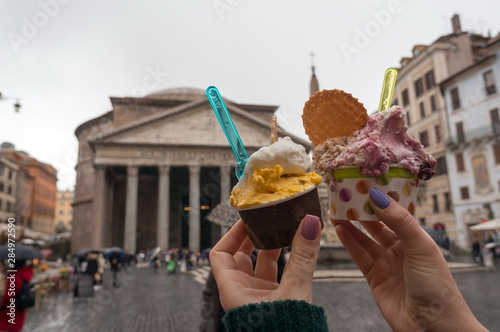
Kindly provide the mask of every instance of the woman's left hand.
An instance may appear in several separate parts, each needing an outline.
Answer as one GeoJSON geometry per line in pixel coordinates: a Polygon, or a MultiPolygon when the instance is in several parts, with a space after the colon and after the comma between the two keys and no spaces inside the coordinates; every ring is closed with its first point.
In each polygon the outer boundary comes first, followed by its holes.
{"type": "Polygon", "coordinates": [[[278,268],[277,263],[281,249],[265,250],[260,249],[254,271],[252,261],[250,257],[254,247],[247,235],[242,220],[238,221],[232,228],[216,245],[210,252],[211,267],[219,289],[221,304],[225,311],[241,306],[252,303],[268,302],[291,299],[312,302],[312,284],[313,274],[319,252],[321,227],[319,217],[307,215],[302,221],[294,237],[290,258],[285,268],[280,284],[277,283],[278,268]]]}

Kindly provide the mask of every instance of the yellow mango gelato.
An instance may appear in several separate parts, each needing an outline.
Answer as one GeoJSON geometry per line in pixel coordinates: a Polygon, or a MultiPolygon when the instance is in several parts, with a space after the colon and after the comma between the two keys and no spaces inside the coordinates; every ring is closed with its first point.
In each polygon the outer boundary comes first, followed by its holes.
{"type": "Polygon", "coordinates": [[[284,169],[279,165],[275,165],[274,168],[269,168],[259,169],[254,166],[253,173],[246,180],[244,185],[233,188],[230,199],[230,205],[239,208],[243,208],[279,200],[295,195],[311,187],[319,184],[322,180],[321,176],[313,172],[297,174],[285,174],[284,169]]]}

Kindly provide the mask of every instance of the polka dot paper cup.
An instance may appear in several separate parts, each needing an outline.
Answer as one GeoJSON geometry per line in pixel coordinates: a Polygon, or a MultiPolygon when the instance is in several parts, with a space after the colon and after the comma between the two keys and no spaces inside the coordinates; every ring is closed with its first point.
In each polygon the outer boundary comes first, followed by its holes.
{"type": "Polygon", "coordinates": [[[362,175],[357,168],[344,167],[334,170],[333,174],[337,182],[336,191],[328,190],[330,214],[330,219],[343,220],[374,221],[379,220],[372,209],[369,203],[369,188],[374,187],[390,196],[413,215],[415,212],[415,203],[418,190],[419,179],[416,175],[404,168],[390,167],[388,174],[376,177],[370,177],[362,175]]]}

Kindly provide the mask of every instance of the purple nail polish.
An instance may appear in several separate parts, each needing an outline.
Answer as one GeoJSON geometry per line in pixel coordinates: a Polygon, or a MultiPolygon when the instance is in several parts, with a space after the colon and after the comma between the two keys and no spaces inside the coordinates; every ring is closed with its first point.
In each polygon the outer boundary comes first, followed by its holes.
{"type": "Polygon", "coordinates": [[[305,239],[309,240],[313,240],[317,238],[319,231],[318,233],[319,228],[318,225],[320,222],[319,217],[307,214],[306,214],[304,218],[303,225],[302,224],[301,234],[305,239]]]}
{"type": "Polygon", "coordinates": [[[369,193],[370,197],[375,204],[377,206],[382,209],[385,209],[390,203],[390,199],[381,191],[373,187],[369,189],[369,193]]]}

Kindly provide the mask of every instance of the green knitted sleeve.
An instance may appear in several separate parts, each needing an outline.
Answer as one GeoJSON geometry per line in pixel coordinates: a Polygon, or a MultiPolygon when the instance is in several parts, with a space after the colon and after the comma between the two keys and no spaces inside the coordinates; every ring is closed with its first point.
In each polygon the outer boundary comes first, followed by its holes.
{"type": "Polygon", "coordinates": [[[292,332],[328,332],[326,318],[323,307],[315,306],[304,301],[288,300],[283,301],[267,302],[256,304],[251,304],[236,308],[226,312],[223,318],[223,322],[229,332],[237,331],[254,332],[277,332],[281,331],[292,332]]]}

